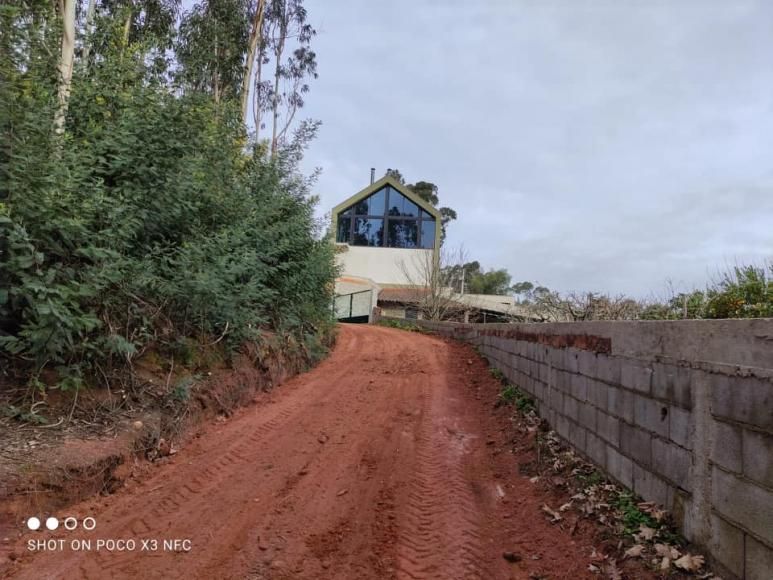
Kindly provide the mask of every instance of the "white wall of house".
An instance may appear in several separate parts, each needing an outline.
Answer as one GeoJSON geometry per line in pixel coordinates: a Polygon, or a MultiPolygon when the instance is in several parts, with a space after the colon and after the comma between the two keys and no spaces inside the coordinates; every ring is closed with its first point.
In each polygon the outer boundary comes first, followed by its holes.
{"type": "Polygon", "coordinates": [[[336,256],[343,276],[349,276],[367,278],[381,285],[387,285],[394,284],[399,285],[416,284],[423,285],[424,275],[427,270],[427,265],[432,263],[433,250],[423,249],[392,248],[359,246],[350,246],[343,244],[339,244],[339,251],[336,256]],[[410,275],[406,277],[406,268],[410,275]]]}

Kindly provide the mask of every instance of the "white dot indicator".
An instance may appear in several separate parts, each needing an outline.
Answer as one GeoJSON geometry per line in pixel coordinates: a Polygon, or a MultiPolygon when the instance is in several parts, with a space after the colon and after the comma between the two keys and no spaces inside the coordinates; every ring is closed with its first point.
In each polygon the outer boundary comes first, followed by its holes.
{"type": "Polygon", "coordinates": [[[49,517],[46,521],[46,527],[47,529],[52,531],[57,529],[59,525],[59,522],[57,518],[53,517],[49,517]]]}
{"type": "Polygon", "coordinates": [[[30,530],[38,530],[40,527],[41,523],[38,517],[30,517],[27,521],[27,525],[30,530]]]}

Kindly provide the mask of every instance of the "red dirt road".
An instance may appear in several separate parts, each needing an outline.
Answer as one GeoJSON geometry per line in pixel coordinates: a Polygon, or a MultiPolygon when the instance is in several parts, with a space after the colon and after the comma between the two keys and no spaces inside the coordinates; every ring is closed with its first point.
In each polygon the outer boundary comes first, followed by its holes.
{"type": "Polygon", "coordinates": [[[587,571],[590,543],[587,535],[569,533],[549,523],[540,509],[544,501],[527,478],[518,475],[518,458],[506,451],[506,434],[490,414],[499,386],[489,375],[484,364],[468,347],[434,337],[371,326],[343,326],[334,353],[316,368],[276,389],[269,404],[249,407],[225,422],[217,424],[140,482],[131,482],[114,495],[71,507],[66,515],[95,517],[96,530],[27,532],[15,547],[19,557],[4,577],[26,579],[163,579],[436,579],[577,578],[592,577],[587,571]],[[28,539],[64,539],[63,550],[28,552],[28,539]],[[97,551],[97,540],[135,540],[133,551],[97,551]],[[163,540],[191,540],[190,549],[164,550],[163,540]],[[72,551],[72,539],[91,539],[91,551],[72,551]],[[516,563],[504,560],[504,551],[517,553],[516,563]]]}

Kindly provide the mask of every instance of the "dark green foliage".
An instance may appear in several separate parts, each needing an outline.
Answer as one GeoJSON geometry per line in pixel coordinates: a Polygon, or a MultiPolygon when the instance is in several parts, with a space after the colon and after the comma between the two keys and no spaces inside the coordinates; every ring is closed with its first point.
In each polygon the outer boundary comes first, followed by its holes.
{"type": "Polygon", "coordinates": [[[501,383],[503,387],[495,406],[499,407],[503,405],[514,405],[518,411],[524,414],[536,410],[534,400],[525,392],[518,387],[510,383],[507,378],[501,370],[495,367],[489,367],[489,371],[492,377],[501,383]]]}
{"type": "Polygon", "coordinates": [[[386,327],[409,331],[427,334],[431,332],[428,330],[410,321],[397,319],[382,319],[378,321],[379,325],[386,327]]]}
{"type": "Polygon", "coordinates": [[[639,532],[640,526],[644,525],[651,528],[658,528],[659,526],[656,520],[646,513],[639,509],[635,496],[631,493],[627,491],[619,491],[612,501],[612,506],[621,513],[621,517],[625,533],[629,535],[639,532]]]}
{"type": "Polygon", "coordinates": [[[735,318],[762,318],[773,317],[773,263],[766,266],[745,265],[736,267],[724,273],[719,280],[709,285],[705,291],[696,290],[692,292],[676,294],[666,301],[649,304],[643,309],[641,319],[671,319],[694,318],[716,319],[735,318]]]}
{"type": "Polygon", "coordinates": [[[248,30],[243,23],[251,21],[250,6],[248,0],[206,0],[193,6],[191,10],[184,15],[180,26],[179,41],[176,49],[177,57],[181,64],[178,75],[183,83],[198,91],[209,92],[218,100],[236,97],[239,93],[243,72],[243,48],[247,43],[248,30]]]}
{"type": "Polygon", "coordinates": [[[519,412],[523,413],[527,413],[536,409],[533,399],[530,396],[514,385],[506,383],[500,395],[501,404],[514,405],[519,412]]]}
{"type": "Polygon", "coordinates": [[[45,367],[57,367],[63,388],[78,388],[97,365],[125,364],[151,343],[178,349],[186,337],[205,343],[220,339],[232,349],[268,330],[314,342],[328,328],[334,263],[331,245],[321,238],[306,180],[298,174],[298,163],[305,143],[314,135],[316,125],[304,125],[290,144],[270,161],[262,147],[249,145],[233,103],[216,103],[206,93],[173,91],[156,73],[156,63],[136,46],[105,55],[87,71],[76,66],[64,135],[55,135],[52,123],[56,106],[56,84],[49,59],[32,45],[37,28],[30,19],[18,19],[4,6],[2,43],[7,41],[6,30],[15,30],[11,45],[26,47],[23,60],[10,50],[0,55],[0,69],[7,82],[0,83],[0,176],[0,356],[38,372],[45,367]]]}

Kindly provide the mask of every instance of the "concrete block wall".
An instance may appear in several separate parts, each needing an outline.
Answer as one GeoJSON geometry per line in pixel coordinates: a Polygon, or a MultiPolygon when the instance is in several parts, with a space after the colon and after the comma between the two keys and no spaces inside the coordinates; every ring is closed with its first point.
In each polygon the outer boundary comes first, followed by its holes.
{"type": "Polygon", "coordinates": [[[423,326],[473,344],[512,382],[536,398],[539,413],[570,444],[604,470],[611,477],[649,501],[655,501],[670,510],[687,538],[706,549],[727,575],[756,580],[773,579],[773,319],[759,320],[555,323],[494,325],[420,322],[423,326]]]}

